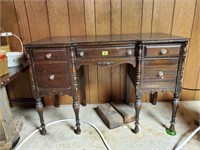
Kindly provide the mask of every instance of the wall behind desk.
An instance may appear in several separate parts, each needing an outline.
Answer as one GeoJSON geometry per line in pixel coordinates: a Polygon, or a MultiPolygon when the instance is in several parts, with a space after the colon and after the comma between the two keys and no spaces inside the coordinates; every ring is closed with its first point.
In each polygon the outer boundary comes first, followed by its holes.
{"type": "MultiPolygon", "coordinates": [[[[68,36],[81,35],[85,36],[92,35],[108,35],[117,34],[140,33],[151,33],[160,32],[182,36],[190,38],[187,54],[183,84],[184,87],[193,88],[200,88],[200,33],[200,0],[46,0],[8,0],[6,1],[1,1],[1,26],[4,30],[12,32],[21,37],[24,44],[51,36],[68,36]]],[[[103,103],[111,100],[120,102],[124,101],[125,95],[125,79],[126,65],[122,65],[108,69],[92,66],[85,66],[86,79],[87,101],[89,103],[103,103]]],[[[181,100],[199,100],[200,96],[199,92],[182,90],[181,100]]],[[[161,101],[170,100],[172,97],[172,93],[168,92],[166,93],[159,93],[158,100],[161,101]]],[[[11,39],[11,44],[14,49],[21,49],[19,44],[16,39],[11,39]]],[[[70,103],[72,99],[67,96],[62,97],[61,103],[70,103]]],[[[149,97],[147,94],[142,97],[143,101],[149,101],[149,97]]],[[[132,102],[134,99],[134,91],[131,100],[132,102]]],[[[18,88],[13,90],[21,92],[18,88]]],[[[47,100],[50,105],[52,100],[47,100]]],[[[19,80],[23,83],[23,78],[19,80]]],[[[16,88],[20,87],[12,86],[16,88]]]]}

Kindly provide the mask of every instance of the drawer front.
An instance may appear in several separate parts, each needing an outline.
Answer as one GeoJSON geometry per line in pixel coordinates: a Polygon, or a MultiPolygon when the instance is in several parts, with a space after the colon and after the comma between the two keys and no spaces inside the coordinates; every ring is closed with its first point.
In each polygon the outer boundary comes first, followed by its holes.
{"type": "Polygon", "coordinates": [[[145,57],[148,57],[146,58],[151,57],[179,57],[180,49],[181,45],[145,45],[145,57]]]}
{"type": "Polygon", "coordinates": [[[49,49],[44,48],[46,49],[41,49],[33,50],[33,59],[36,60],[67,60],[68,58],[67,52],[66,49],[62,48],[63,49],[59,48],[49,49]]]}
{"type": "Polygon", "coordinates": [[[70,76],[68,68],[69,68],[69,64],[67,63],[55,63],[53,64],[36,64],[34,65],[35,67],[36,76],[39,88],[65,88],[70,86],[70,76]]]}
{"type": "Polygon", "coordinates": [[[130,56],[134,56],[134,49],[136,48],[132,47],[111,47],[105,48],[105,47],[103,48],[78,48],[77,51],[77,57],[80,58],[95,58],[112,57],[119,57],[130,56]]]}
{"type": "Polygon", "coordinates": [[[162,88],[163,87],[165,88],[166,86],[173,87],[175,86],[176,78],[177,75],[178,59],[174,59],[176,60],[157,60],[145,61],[144,64],[144,75],[143,77],[144,87],[149,87],[147,88],[154,87],[158,87],[162,88]]]}

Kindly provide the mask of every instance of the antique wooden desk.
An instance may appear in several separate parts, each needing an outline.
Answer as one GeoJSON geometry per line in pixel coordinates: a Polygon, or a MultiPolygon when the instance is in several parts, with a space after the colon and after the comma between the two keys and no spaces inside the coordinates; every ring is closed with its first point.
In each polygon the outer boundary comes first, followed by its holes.
{"type": "MultiPolygon", "coordinates": [[[[32,74],[30,78],[31,79],[33,95],[36,100],[36,107],[40,117],[41,127],[41,134],[46,134],[45,126],[43,116],[43,106],[41,102],[41,97],[48,95],[60,95],[67,94],[73,97],[73,107],[76,119],[76,128],[75,133],[79,134],[81,133],[79,118],[78,85],[84,80],[83,73],[78,73],[79,68],[84,65],[111,66],[122,64],[127,64],[128,66],[127,73],[135,87],[135,91],[129,91],[131,92],[135,92],[135,104],[136,116],[134,132],[139,133],[139,115],[141,107],[141,95],[145,92],[150,92],[154,101],[158,90],[159,91],[168,90],[174,91],[174,97],[172,101],[172,112],[171,125],[168,131],[175,135],[175,118],[179,100],[181,89],[181,84],[183,73],[183,64],[186,54],[186,46],[189,39],[165,34],[134,34],[130,35],[99,36],[79,37],[61,37],[49,38],[34,42],[25,46],[29,55],[29,59],[31,66],[32,74]],[[77,79],[79,75],[80,80],[77,79]]],[[[83,104],[86,105],[86,101],[83,95],[83,104]]],[[[84,89],[79,90],[84,93],[84,89]]],[[[128,98],[126,102],[128,103],[128,98]]]]}

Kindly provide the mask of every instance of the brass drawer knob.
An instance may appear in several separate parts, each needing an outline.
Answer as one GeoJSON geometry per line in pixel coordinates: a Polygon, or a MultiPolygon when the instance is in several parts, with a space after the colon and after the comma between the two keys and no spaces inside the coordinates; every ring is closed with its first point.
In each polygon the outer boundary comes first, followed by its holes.
{"type": "Polygon", "coordinates": [[[167,50],[165,49],[161,49],[160,54],[161,55],[165,55],[167,52],[167,50]]]}
{"type": "Polygon", "coordinates": [[[50,75],[49,78],[50,80],[54,80],[55,76],[54,74],[52,75],[50,75]]]}
{"type": "Polygon", "coordinates": [[[78,54],[82,57],[84,56],[84,51],[82,51],[78,54]]]}
{"type": "Polygon", "coordinates": [[[53,54],[49,53],[47,55],[46,53],[46,58],[49,59],[53,56],[51,55],[53,54]]]}
{"type": "Polygon", "coordinates": [[[162,71],[158,71],[158,75],[162,80],[164,77],[164,72],[162,71]]]}
{"type": "Polygon", "coordinates": [[[127,55],[132,55],[132,53],[133,53],[131,49],[130,49],[128,50],[127,51],[127,55]]]}

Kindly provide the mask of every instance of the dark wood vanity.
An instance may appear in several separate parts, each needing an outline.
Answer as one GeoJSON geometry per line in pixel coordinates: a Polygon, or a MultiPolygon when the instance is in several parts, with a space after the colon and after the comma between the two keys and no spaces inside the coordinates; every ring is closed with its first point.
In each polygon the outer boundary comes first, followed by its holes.
{"type": "Polygon", "coordinates": [[[62,95],[67,94],[73,97],[73,107],[76,119],[76,129],[75,131],[78,135],[81,132],[79,118],[78,87],[83,97],[82,99],[83,105],[86,105],[84,82],[84,74],[81,70],[83,65],[93,65],[107,67],[122,64],[127,64],[127,79],[130,79],[135,87],[135,91],[130,91],[129,86],[127,86],[127,94],[126,103],[129,104],[129,98],[128,94],[131,92],[135,92],[135,108],[136,112],[135,116],[135,127],[133,131],[138,134],[139,130],[139,115],[142,103],[141,102],[141,95],[145,92],[149,92],[151,95],[153,103],[156,104],[156,96],[158,91],[167,91],[169,90],[174,92],[174,97],[172,101],[172,112],[171,125],[168,130],[175,133],[175,118],[180,96],[183,71],[183,65],[186,54],[186,46],[189,39],[181,37],[164,34],[132,34],[128,35],[97,36],[81,37],[58,37],[48,38],[26,45],[26,49],[28,53],[31,71],[30,78],[32,86],[32,90],[34,97],[36,100],[36,107],[40,117],[41,125],[41,134],[46,134],[45,126],[43,116],[43,106],[41,100],[42,97],[46,95],[62,95]],[[84,86],[78,86],[79,84],[84,86]]]}

